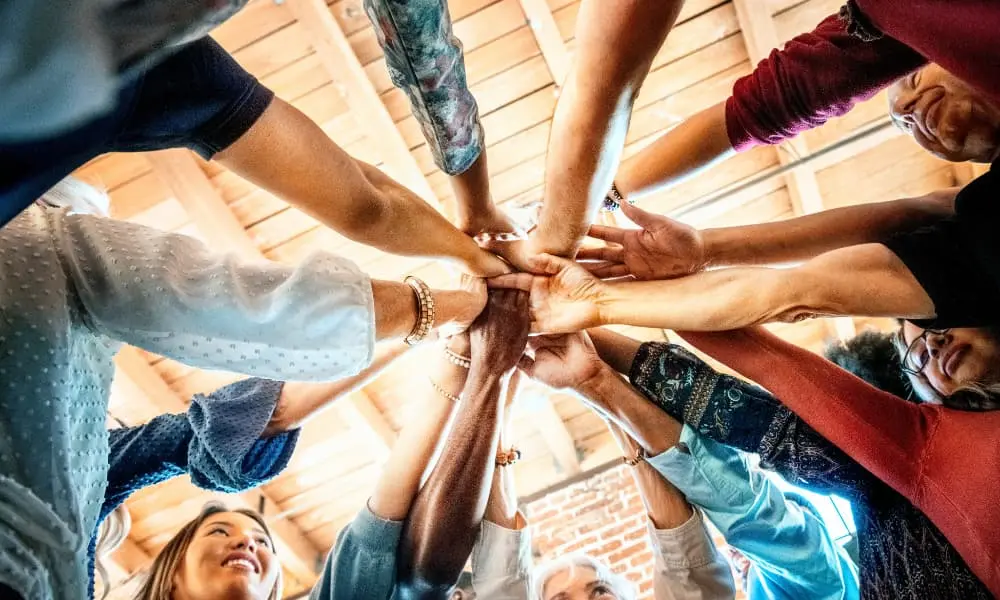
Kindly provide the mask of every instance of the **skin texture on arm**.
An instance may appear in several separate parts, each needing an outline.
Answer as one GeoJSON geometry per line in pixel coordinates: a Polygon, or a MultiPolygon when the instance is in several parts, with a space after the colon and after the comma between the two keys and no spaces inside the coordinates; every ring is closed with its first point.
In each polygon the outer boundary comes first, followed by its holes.
{"type": "Polygon", "coordinates": [[[507,271],[503,262],[479,247],[425,201],[375,167],[354,159],[332,141],[326,133],[301,112],[276,97],[259,119],[243,136],[214,158],[222,164],[252,182],[282,198],[352,240],[398,255],[453,259],[464,268],[479,276],[494,275],[507,271]]]}
{"type": "Polygon", "coordinates": [[[614,180],[619,191],[628,199],[634,200],[676,184],[706,168],[735,154],[726,132],[725,106],[724,101],[701,111],[666,133],[655,142],[636,155],[622,163],[614,180]]]}
{"type": "Polygon", "coordinates": [[[462,401],[461,411],[450,432],[440,459],[418,494],[408,515],[400,543],[397,593],[400,599],[421,598],[439,598],[453,587],[473,548],[486,507],[493,476],[503,410],[503,395],[507,381],[527,342],[528,326],[526,317],[527,299],[523,293],[512,291],[493,291],[485,309],[470,330],[472,341],[472,363],[462,401]]]}
{"type": "Polygon", "coordinates": [[[958,187],[913,198],[838,208],[787,220],[742,226],[697,230],[681,222],[628,205],[622,207],[623,213],[641,228],[626,229],[601,225],[592,225],[589,235],[606,242],[605,246],[583,249],[578,255],[579,259],[600,262],[587,264],[587,269],[601,278],[631,276],[640,279],[660,279],[685,275],[710,267],[775,264],[807,260],[823,253],[848,246],[885,241],[896,234],[912,231],[952,215],[958,187]]]}
{"type": "MultiPolygon", "coordinates": [[[[658,472],[646,460],[642,460],[631,469],[633,478],[639,489],[650,520],[656,529],[673,529],[681,526],[691,518],[694,511],[681,492],[658,472]]],[[[612,422],[608,422],[608,427],[624,455],[630,458],[636,455],[639,445],[612,422]]],[[[663,441],[673,446],[679,441],[679,427],[677,438],[667,439],[663,441]]]]}
{"type": "MultiPolygon", "coordinates": [[[[413,330],[418,316],[418,308],[413,289],[406,283],[376,280],[372,280],[371,285],[375,311],[375,334],[376,340],[403,338],[413,330]]],[[[462,279],[462,287],[457,290],[430,290],[435,306],[435,328],[447,327],[461,330],[466,328],[481,311],[486,299],[486,288],[481,280],[467,276],[462,279]]]]}
{"type": "Polygon", "coordinates": [[[262,436],[267,437],[302,426],[307,421],[339,400],[360,389],[369,383],[389,365],[412,348],[400,340],[376,347],[375,355],[371,363],[357,374],[331,383],[288,382],[284,384],[273,414],[262,436]]]}
{"type": "MultiPolygon", "coordinates": [[[[451,400],[443,396],[426,381],[421,383],[421,408],[413,413],[407,426],[403,428],[383,469],[369,503],[370,510],[380,518],[402,522],[408,514],[429,466],[443,441],[443,435],[457,408],[451,400]]],[[[457,396],[463,391],[468,370],[448,362],[442,350],[430,375],[431,380],[448,392],[457,396]]],[[[467,357],[469,347],[468,334],[460,334],[449,341],[448,348],[467,357]]]]}
{"type": "Polygon", "coordinates": [[[618,168],[633,104],[652,61],[677,17],[683,2],[679,0],[627,0],[611,3],[598,0],[583,0],[578,18],[576,33],[578,52],[572,69],[561,91],[554,116],[546,162],[546,178],[543,204],[538,231],[532,241],[532,251],[565,256],[574,255],[618,168]]]}
{"type": "Polygon", "coordinates": [[[820,315],[900,317],[909,319],[934,317],[934,304],[903,262],[884,245],[870,244],[841,249],[820,256],[796,268],[786,269],[750,267],[714,270],[672,280],[602,283],[576,263],[550,256],[532,258],[536,275],[521,273],[493,278],[490,285],[531,291],[532,331],[538,333],[563,333],[597,326],[614,324],[695,331],[722,331],[771,322],[789,322],[820,315]]]}

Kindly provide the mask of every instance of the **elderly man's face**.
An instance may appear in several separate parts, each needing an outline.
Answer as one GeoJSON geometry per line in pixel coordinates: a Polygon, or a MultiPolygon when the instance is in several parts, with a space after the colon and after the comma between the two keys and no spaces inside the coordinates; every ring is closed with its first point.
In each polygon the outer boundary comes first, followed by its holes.
{"type": "Polygon", "coordinates": [[[552,575],[545,584],[542,595],[544,600],[621,600],[609,584],[600,580],[594,570],[584,567],[578,567],[561,571],[552,575]]]}

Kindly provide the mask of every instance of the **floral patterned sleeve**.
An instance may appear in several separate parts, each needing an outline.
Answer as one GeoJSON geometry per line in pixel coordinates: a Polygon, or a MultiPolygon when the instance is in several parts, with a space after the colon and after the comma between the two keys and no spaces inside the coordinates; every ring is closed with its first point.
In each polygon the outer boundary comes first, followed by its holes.
{"type": "Polygon", "coordinates": [[[762,466],[776,471],[790,482],[823,493],[836,493],[849,498],[857,496],[875,481],[873,476],[802,421],[765,390],[737,378],[718,373],[707,364],[680,346],[660,343],[646,343],[641,346],[631,367],[630,380],[637,389],[663,410],[707,438],[760,455],[762,466]]]}
{"type": "Polygon", "coordinates": [[[387,68],[392,82],[408,96],[414,116],[420,125],[436,163],[441,170],[450,175],[457,175],[468,169],[481,154],[484,145],[477,104],[468,87],[461,43],[454,34],[446,0],[365,0],[364,5],[386,59],[387,68]]]}

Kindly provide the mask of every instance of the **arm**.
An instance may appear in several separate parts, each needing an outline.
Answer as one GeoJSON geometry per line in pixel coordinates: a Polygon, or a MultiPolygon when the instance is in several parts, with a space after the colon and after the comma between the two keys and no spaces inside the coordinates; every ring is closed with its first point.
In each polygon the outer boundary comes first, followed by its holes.
{"type": "Polygon", "coordinates": [[[396,255],[451,258],[472,272],[481,275],[494,275],[507,271],[501,261],[478,247],[473,240],[449,223],[445,217],[417,195],[373,166],[353,158],[333,142],[323,130],[298,110],[276,97],[261,116],[245,134],[215,157],[219,162],[252,182],[284,199],[350,239],[396,255]]]}
{"type": "MultiPolygon", "coordinates": [[[[406,336],[417,319],[413,290],[403,283],[372,281],[349,260],[322,253],[313,254],[296,267],[266,262],[246,262],[233,255],[212,254],[202,243],[187,236],[165,233],[131,223],[48,211],[60,250],[89,324],[98,332],[197,367],[240,371],[278,379],[328,380],[355,373],[370,362],[375,339],[406,336]]],[[[472,321],[485,295],[482,290],[434,292],[439,325],[452,320],[472,321]]]]}
{"type": "Polygon", "coordinates": [[[538,232],[532,242],[533,251],[572,257],[612,181],[622,152],[632,106],[652,61],[677,17],[683,1],[631,0],[610,4],[597,0],[584,0],[577,21],[578,54],[557,102],[548,148],[544,197],[538,232]]]}
{"type": "Polygon", "coordinates": [[[877,389],[819,356],[784,341],[760,328],[713,334],[683,334],[695,346],[766,387],[797,415],[877,477],[910,499],[921,484],[923,457],[935,425],[934,414],[917,405],[877,389]]]}
{"type": "Polygon", "coordinates": [[[755,564],[764,578],[781,581],[781,590],[791,597],[843,597],[858,586],[856,572],[825,528],[820,519],[794,502],[787,500],[782,491],[758,469],[751,467],[745,453],[698,435],[686,426],[679,446],[663,454],[650,458],[649,463],[661,476],[674,483],[721,533],[729,544],[742,552],[755,564]]]}
{"type": "Polygon", "coordinates": [[[283,383],[265,380],[250,379],[237,382],[206,395],[194,395],[187,414],[163,415],[143,425],[109,431],[109,460],[108,483],[101,512],[102,519],[136,491],[188,472],[194,484],[205,489],[233,493],[257,487],[283,471],[297,443],[298,432],[263,434],[277,406],[283,383]]]}
{"type": "Polygon", "coordinates": [[[408,516],[400,545],[398,590],[401,598],[439,597],[453,587],[474,545],[486,507],[494,469],[502,415],[502,396],[508,379],[527,342],[526,296],[518,291],[492,292],[485,309],[472,327],[472,363],[462,402],[462,409],[449,435],[441,458],[417,496],[408,516]]]}

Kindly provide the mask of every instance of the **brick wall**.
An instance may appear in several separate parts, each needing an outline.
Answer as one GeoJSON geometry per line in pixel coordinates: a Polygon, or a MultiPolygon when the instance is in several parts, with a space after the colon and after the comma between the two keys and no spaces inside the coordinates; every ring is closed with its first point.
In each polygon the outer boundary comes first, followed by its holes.
{"type": "MultiPolygon", "coordinates": [[[[627,466],[621,465],[521,507],[531,524],[536,562],[542,562],[574,552],[584,552],[601,558],[617,572],[624,574],[638,586],[640,600],[652,600],[653,556],[646,529],[646,512],[627,466]]],[[[722,544],[721,536],[715,542],[722,544]]]]}

